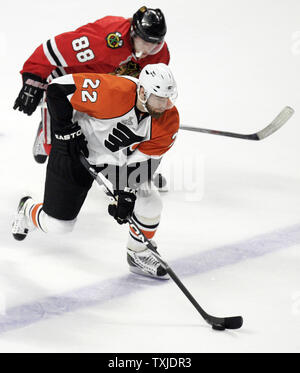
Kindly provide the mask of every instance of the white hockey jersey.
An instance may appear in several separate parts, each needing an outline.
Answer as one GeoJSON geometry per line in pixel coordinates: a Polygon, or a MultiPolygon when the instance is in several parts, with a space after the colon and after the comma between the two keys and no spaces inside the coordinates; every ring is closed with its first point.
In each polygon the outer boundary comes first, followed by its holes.
{"type": "Polygon", "coordinates": [[[73,108],[73,120],[78,122],[88,142],[89,156],[88,160],[92,165],[109,164],[122,166],[126,164],[145,161],[151,158],[160,158],[174,143],[179,127],[179,115],[176,107],[166,111],[159,119],[144,116],[136,108],[137,92],[137,80],[133,78],[104,74],[84,73],[68,75],[53,80],[51,84],[56,84],[74,87],[73,93],[66,95],[73,108]]]}

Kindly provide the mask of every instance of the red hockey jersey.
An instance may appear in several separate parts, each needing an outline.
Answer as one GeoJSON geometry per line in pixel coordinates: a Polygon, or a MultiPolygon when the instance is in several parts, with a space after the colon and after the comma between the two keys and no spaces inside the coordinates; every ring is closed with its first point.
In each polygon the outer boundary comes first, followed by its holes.
{"type": "Polygon", "coordinates": [[[116,68],[130,61],[138,64],[141,69],[148,64],[158,63],[160,62],[168,64],[170,59],[168,48],[166,42],[160,51],[156,54],[148,56],[137,61],[132,54],[132,45],[130,35],[131,20],[122,17],[106,16],[93,23],[89,23],[81,27],[74,31],[63,33],[48,40],[38,47],[25,63],[21,72],[22,73],[26,72],[38,75],[44,79],[56,77],[71,73],[85,72],[108,73],[114,72],[116,68]]]}

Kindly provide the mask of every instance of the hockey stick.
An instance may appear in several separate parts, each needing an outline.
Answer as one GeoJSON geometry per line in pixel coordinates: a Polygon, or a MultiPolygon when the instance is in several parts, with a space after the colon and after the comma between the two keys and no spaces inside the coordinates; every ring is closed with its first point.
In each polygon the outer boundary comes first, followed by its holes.
{"type": "Polygon", "coordinates": [[[255,133],[251,134],[242,134],[224,131],[214,130],[208,129],[189,126],[183,125],[180,126],[180,129],[191,131],[204,133],[224,136],[243,139],[250,140],[260,140],[264,139],[269,136],[275,132],[285,124],[291,117],[294,113],[294,109],[288,106],[286,106],[276,117],[268,126],[261,130],[255,133]]]}
{"type": "MultiPolygon", "coordinates": [[[[135,232],[138,237],[145,245],[149,249],[150,249],[155,257],[161,264],[176,284],[184,294],[194,306],[207,323],[211,325],[213,329],[218,330],[233,329],[237,329],[241,327],[243,323],[243,319],[241,316],[225,317],[216,317],[209,314],[205,312],[174,272],[170,267],[156,252],[155,248],[139,228],[130,216],[127,219],[130,226],[135,232]]],[[[89,163],[83,155],[80,155],[80,159],[82,164],[96,181],[100,185],[104,185],[107,192],[115,201],[116,199],[113,192],[111,183],[101,172],[97,173],[96,171],[89,163]]]]}

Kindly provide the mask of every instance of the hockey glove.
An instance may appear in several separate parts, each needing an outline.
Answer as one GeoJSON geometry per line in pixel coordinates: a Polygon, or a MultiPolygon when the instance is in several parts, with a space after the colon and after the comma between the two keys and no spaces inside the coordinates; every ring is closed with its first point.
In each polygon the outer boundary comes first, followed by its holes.
{"type": "Polygon", "coordinates": [[[70,123],[70,125],[60,130],[54,131],[55,140],[53,145],[56,150],[61,151],[70,155],[73,160],[78,160],[80,154],[83,153],[86,158],[89,156],[89,151],[87,145],[87,141],[77,121],[74,123],[70,123]]]}
{"type": "Polygon", "coordinates": [[[136,199],[135,191],[131,189],[127,188],[124,188],[127,190],[120,190],[115,192],[115,196],[117,197],[117,203],[115,204],[111,204],[108,206],[108,210],[109,214],[115,218],[119,224],[122,224],[127,223],[127,217],[132,215],[133,212],[136,199]]]}
{"type": "Polygon", "coordinates": [[[35,111],[42,97],[44,92],[47,88],[46,81],[40,77],[34,74],[28,73],[23,73],[23,86],[15,102],[13,109],[17,109],[24,112],[25,114],[30,115],[35,111]]]}

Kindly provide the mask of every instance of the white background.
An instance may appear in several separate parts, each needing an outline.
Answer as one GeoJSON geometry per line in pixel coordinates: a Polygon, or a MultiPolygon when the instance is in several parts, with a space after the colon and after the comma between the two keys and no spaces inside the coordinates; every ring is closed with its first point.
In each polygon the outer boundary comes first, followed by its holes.
{"type": "Polygon", "coordinates": [[[300,224],[299,220],[300,204],[299,100],[300,82],[300,5],[298,0],[237,0],[124,2],[76,1],[20,1],[12,0],[2,9],[0,23],[1,96],[0,149],[1,200],[0,223],[0,352],[300,352],[300,224]],[[178,107],[182,124],[246,133],[255,132],[269,123],[286,104],[292,106],[296,112],[290,121],[275,134],[261,142],[254,142],[180,131],[177,142],[166,157],[162,168],[169,180],[171,191],[163,195],[164,208],[160,227],[156,237],[160,253],[171,265],[198,301],[208,312],[218,316],[244,315],[244,326],[238,331],[217,332],[210,328],[171,280],[163,283],[129,274],[126,261],[127,228],[118,226],[106,212],[106,202],[99,188],[93,188],[82,210],[73,234],[65,236],[52,236],[33,231],[24,242],[14,241],[10,233],[11,221],[21,194],[27,190],[40,201],[43,196],[45,166],[33,162],[31,150],[40,115],[37,110],[30,118],[11,109],[21,86],[19,71],[25,61],[38,45],[52,36],[73,29],[107,15],[131,16],[141,5],[161,8],[165,14],[168,26],[167,40],[171,54],[171,66],[179,87],[178,107]],[[181,187],[176,187],[173,178],[182,181],[181,187]]]}

